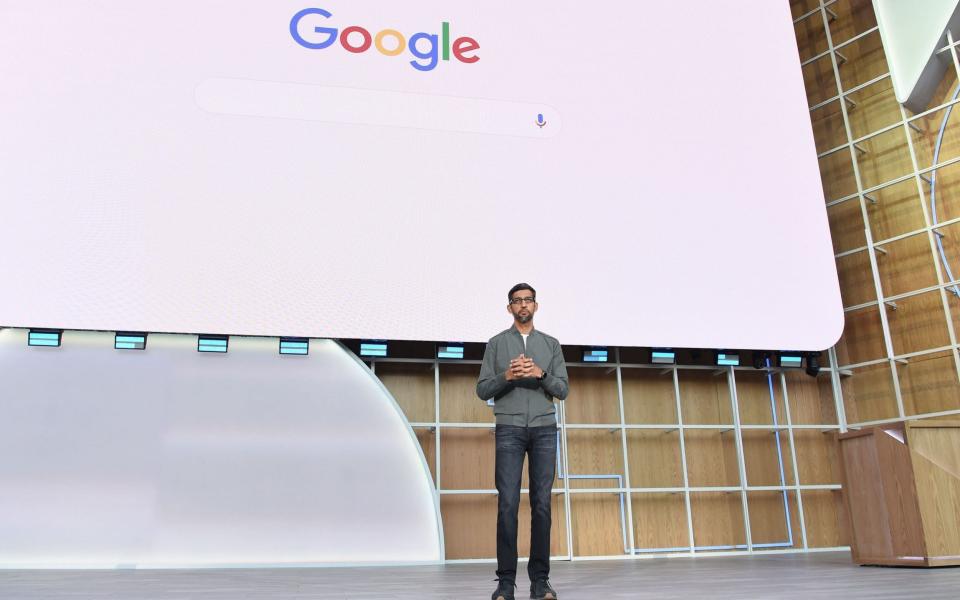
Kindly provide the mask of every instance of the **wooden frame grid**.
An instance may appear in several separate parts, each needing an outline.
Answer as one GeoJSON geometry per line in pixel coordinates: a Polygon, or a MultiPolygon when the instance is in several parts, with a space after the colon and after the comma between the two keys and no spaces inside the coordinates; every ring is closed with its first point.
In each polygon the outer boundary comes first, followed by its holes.
{"type": "MultiPolygon", "coordinates": [[[[843,543],[821,549],[807,540],[844,540],[838,508],[818,500],[810,517],[804,513],[804,495],[838,494],[839,485],[830,449],[842,427],[835,395],[837,370],[827,365],[815,379],[799,371],[786,372],[775,368],[729,367],[621,363],[617,348],[608,363],[567,363],[570,372],[580,376],[567,401],[558,403],[558,476],[554,483],[555,509],[563,522],[555,524],[552,551],[558,560],[808,551],[844,548],[843,543]],[[789,533],[784,540],[767,540],[775,530],[789,533]],[[753,540],[754,531],[763,533],[760,543],[753,540]],[[751,519],[751,505],[759,513],[751,519]],[[792,412],[803,422],[794,423],[792,412]]],[[[429,460],[442,510],[454,511],[444,525],[448,561],[493,561],[487,531],[473,547],[463,539],[477,536],[476,527],[490,525],[490,516],[466,518],[449,497],[493,497],[493,411],[476,397],[470,400],[488,416],[470,411],[471,419],[448,421],[441,416],[460,416],[464,413],[444,406],[447,401],[457,403],[474,394],[475,380],[453,375],[454,381],[445,381],[447,375],[478,371],[478,360],[379,358],[366,360],[407,414],[423,417],[425,405],[433,403],[432,420],[409,420],[429,460]]]]}
{"type": "Polygon", "coordinates": [[[805,76],[811,111],[848,326],[831,356],[839,359],[838,374],[844,379],[835,391],[839,404],[847,407],[840,424],[857,427],[916,418],[935,418],[960,414],[960,404],[953,393],[960,388],[960,356],[955,329],[960,320],[960,282],[949,268],[960,256],[950,235],[960,235],[960,208],[956,199],[960,154],[960,126],[948,116],[960,99],[954,92],[960,71],[955,41],[950,33],[937,52],[953,62],[929,109],[913,114],[894,100],[884,49],[868,40],[880,36],[871,2],[863,0],[790,0],[803,69],[818,67],[818,77],[805,76]],[[931,206],[931,186],[936,180],[938,194],[931,206]],[[945,151],[934,161],[934,150],[940,143],[945,151]],[[821,68],[829,60],[832,78],[821,68]]]}

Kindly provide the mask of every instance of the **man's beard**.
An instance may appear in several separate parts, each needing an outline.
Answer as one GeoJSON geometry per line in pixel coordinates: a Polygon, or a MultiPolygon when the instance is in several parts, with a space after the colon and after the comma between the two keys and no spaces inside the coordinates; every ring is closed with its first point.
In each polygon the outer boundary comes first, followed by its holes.
{"type": "Polygon", "coordinates": [[[517,314],[516,319],[519,323],[524,324],[528,323],[532,318],[532,314],[529,313],[525,316],[518,315],[517,314]]]}

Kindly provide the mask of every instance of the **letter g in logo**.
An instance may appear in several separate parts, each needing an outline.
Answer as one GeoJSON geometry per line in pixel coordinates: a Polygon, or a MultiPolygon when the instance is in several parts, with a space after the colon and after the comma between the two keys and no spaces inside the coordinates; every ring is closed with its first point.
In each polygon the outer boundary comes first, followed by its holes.
{"type": "Polygon", "coordinates": [[[338,32],[337,28],[314,27],[314,32],[322,34],[326,34],[327,38],[319,42],[312,42],[308,41],[301,36],[299,30],[300,21],[306,16],[315,14],[320,15],[326,18],[330,18],[333,14],[321,8],[306,8],[296,13],[291,20],[290,25],[290,34],[297,43],[308,49],[323,49],[328,47],[336,41],[338,32]]]}

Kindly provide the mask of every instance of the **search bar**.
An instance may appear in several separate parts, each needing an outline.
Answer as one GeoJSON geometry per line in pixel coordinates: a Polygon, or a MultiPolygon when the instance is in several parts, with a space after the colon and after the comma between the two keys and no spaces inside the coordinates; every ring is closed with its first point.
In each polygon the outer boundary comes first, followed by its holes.
{"type": "Polygon", "coordinates": [[[240,79],[212,78],[199,83],[195,91],[196,102],[204,110],[211,113],[242,116],[294,119],[337,123],[539,138],[549,138],[559,134],[561,119],[557,110],[547,105],[429,94],[240,79]]]}

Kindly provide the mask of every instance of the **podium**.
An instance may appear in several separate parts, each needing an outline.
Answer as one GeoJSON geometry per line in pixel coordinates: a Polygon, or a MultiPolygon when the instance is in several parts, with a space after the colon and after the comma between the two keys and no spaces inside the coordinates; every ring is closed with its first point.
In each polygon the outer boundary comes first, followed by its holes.
{"type": "Polygon", "coordinates": [[[929,567],[960,565],[960,421],[919,420],[878,426],[839,434],[842,492],[849,518],[853,561],[861,565],[913,566],[929,567]]]}

